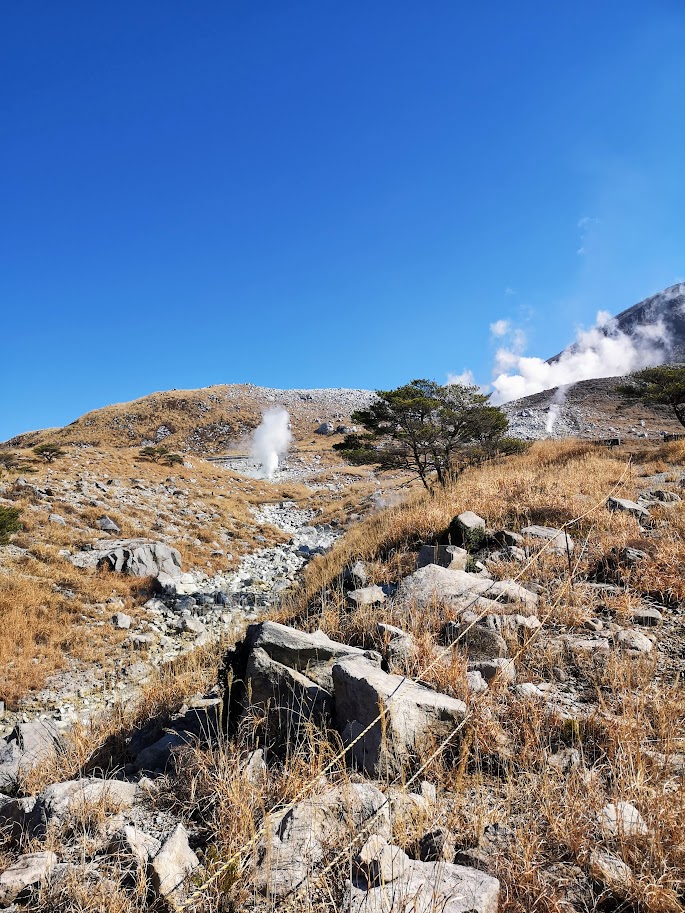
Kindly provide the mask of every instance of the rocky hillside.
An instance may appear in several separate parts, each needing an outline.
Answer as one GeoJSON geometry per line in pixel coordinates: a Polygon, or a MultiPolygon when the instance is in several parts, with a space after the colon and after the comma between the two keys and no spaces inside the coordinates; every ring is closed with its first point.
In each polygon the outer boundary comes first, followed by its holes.
{"type": "Polygon", "coordinates": [[[246,435],[258,425],[263,410],[275,405],[281,405],[289,411],[295,436],[299,439],[310,439],[315,429],[323,423],[331,423],[332,429],[349,423],[352,412],[366,407],[374,395],[371,391],[340,389],[283,390],[246,385],[218,385],[196,390],[175,390],[154,393],[132,402],[112,405],[87,413],[63,428],[32,432],[20,435],[7,442],[11,447],[32,447],[42,443],[88,445],[102,448],[139,447],[163,443],[173,450],[184,452],[221,453],[232,449],[245,450],[246,435]]]}
{"type": "MultiPolygon", "coordinates": [[[[685,902],[685,766],[682,623],[685,515],[681,498],[685,445],[671,444],[633,468],[620,455],[584,444],[546,442],[519,456],[479,467],[433,498],[421,495],[366,520],[309,565],[298,597],[253,621],[223,657],[220,673],[210,656],[144,688],[140,696],[87,726],[59,734],[53,722],[19,723],[0,749],[0,818],[6,835],[0,877],[0,904],[35,911],[121,913],[166,910],[224,913],[229,910],[385,913],[563,913],[627,911],[678,913],[685,902]]],[[[170,554],[118,555],[114,550],[109,574],[123,576],[130,561],[163,561],[158,571],[183,584],[170,554]]]]}
{"type": "Polygon", "coordinates": [[[630,399],[618,392],[619,385],[626,382],[626,377],[610,377],[577,382],[562,392],[556,388],[509,402],[502,407],[509,418],[511,435],[527,440],[538,440],[548,438],[579,437],[587,439],[605,439],[619,437],[627,441],[647,440],[660,441],[666,433],[681,434],[684,430],[668,406],[645,405],[630,399]]]}
{"type": "MultiPolygon", "coordinates": [[[[664,360],[671,362],[685,362],[685,283],[678,283],[620,312],[612,322],[612,329],[633,337],[639,329],[650,329],[660,324],[663,328],[663,338],[665,342],[664,360]]],[[[574,349],[573,345],[548,360],[552,362],[558,361],[564,353],[574,349]]]]}

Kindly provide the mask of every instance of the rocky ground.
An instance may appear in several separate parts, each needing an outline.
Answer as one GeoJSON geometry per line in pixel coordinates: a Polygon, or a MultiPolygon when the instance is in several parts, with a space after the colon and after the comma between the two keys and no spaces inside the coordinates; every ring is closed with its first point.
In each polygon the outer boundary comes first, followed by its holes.
{"type": "MultiPolygon", "coordinates": [[[[0,769],[8,796],[0,810],[7,836],[0,899],[34,910],[254,909],[393,911],[441,909],[445,913],[493,913],[501,911],[680,911],[685,899],[685,832],[681,824],[685,769],[681,566],[685,525],[680,488],[682,454],[675,444],[639,468],[588,446],[546,444],[521,457],[476,470],[439,498],[414,500],[355,528],[312,562],[327,575],[328,585],[302,589],[305,601],[267,610],[225,656],[217,685],[187,696],[169,712],[131,711],[117,731],[90,729],[88,750],[44,724],[19,725],[4,747],[0,769]]],[[[176,570],[173,552],[125,553],[114,547],[113,563],[156,560],[167,591],[159,618],[203,618],[202,612],[175,608],[190,597],[201,607],[214,578],[186,580],[176,570]]],[[[336,531],[310,531],[311,513],[289,502],[259,505],[257,515],[292,536],[294,551],[328,548],[336,531]]],[[[263,567],[253,555],[253,581],[263,567]]]]}

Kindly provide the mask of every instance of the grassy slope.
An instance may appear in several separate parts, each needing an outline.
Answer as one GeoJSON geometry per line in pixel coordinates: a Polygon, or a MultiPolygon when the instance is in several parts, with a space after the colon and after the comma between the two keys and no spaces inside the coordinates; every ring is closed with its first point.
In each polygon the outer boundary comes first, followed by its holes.
{"type": "MultiPolygon", "coordinates": [[[[487,824],[495,822],[511,827],[513,843],[496,849],[491,864],[503,884],[502,913],[568,913],[573,910],[638,910],[650,913],[678,913],[685,893],[684,780],[669,774],[668,757],[684,749],[685,698],[668,667],[658,668],[655,652],[639,660],[615,651],[606,660],[552,647],[547,634],[562,631],[583,635],[585,621],[597,613],[597,601],[578,587],[584,573],[611,548],[635,542],[639,535],[635,519],[603,509],[604,500],[620,481],[620,494],[631,498],[639,492],[641,472],[667,471],[678,479],[685,456],[685,445],[673,445],[646,455],[631,469],[623,456],[572,443],[536,445],[528,454],[468,472],[453,488],[431,499],[419,495],[356,526],[339,546],[309,567],[305,584],[284,616],[353,642],[380,646],[375,625],[380,620],[398,623],[414,635],[418,650],[406,670],[457,696],[466,695],[465,664],[458,651],[448,653],[428,671],[431,636],[446,617],[440,609],[398,617],[390,607],[349,613],[336,595],[336,577],[351,559],[365,557],[375,582],[394,580],[413,565],[415,543],[441,531],[457,511],[475,509],[493,525],[519,528],[528,522],[561,523],[585,515],[571,530],[581,549],[572,579],[565,559],[545,556],[525,566],[502,566],[500,572],[541,581],[543,632],[523,645],[515,644],[520,681],[550,682],[557,667],[585,682],[586,695],[598,708],[587,720],[570,723],[502,687],[493,687],[473,704],[469,723],[450,751],[433,759],[422,775],[438,786],[440,801],[423,812],[394,816],[394,840],[410,851],[421,833],[437,825],[454,829],[460,847],[473,846],[487,824]],[[606,801],[634,801],[653,833],[648,841],[609,837],[597,827],[597,812],[606,801]],[[620,855],[636,873],[625,892],[604,891],[591,881],[591,851],[600,848],[620,855]],[[549,767],[549,752],[565,747],[577,747],[590,773],[549,767]],[[576,890],[579,906],[567,905],[576,890]],[[626,893],[626,907],[616,897],[626,893]]],[[[240,761],[262,727],[258,718],[236,740],[208,750],[189,751],[178,775],[169,777],[155,801],[165,802],[202,834],[208,867],[221,875],[203,891],[202,910],[253,909],[249,848],[266,811],[318,785],[317,778],[335,755],[335,741],[315,732],[260,784],[247,783],[240,761]]],[[[685,598],[680,569],[685,561],[685,509],[679,505],[669,510],[653,509],[657,525],[648,543],[652,559],[631,573],[627,592],[610,604],[619,622],[645,592],[661,591],[674,601],[685,598]]],[[[331,911],[340,908],[343,883],[358,845],[330,848],[327,864],[342,850],[341,862],[310,885],[308,897],[291,901],[290,910],[331,911]]],[[[92,748],[112,728],[79,737],[71,754],[61,760],[61,776],[73,775],[84,756],[84,741],[92,748]]],[[[142,910],[145,903],[117,882],[102,912],[142,910]]],[[[61,895],[59,910],[92,909],[75,900],[77,888],[61,895]]],[[[350,774],[338,761],[328,771],[329,780],[344,782],[350,774]]],[[[155,694],[180,694],[167,681],[155,694]]]]}

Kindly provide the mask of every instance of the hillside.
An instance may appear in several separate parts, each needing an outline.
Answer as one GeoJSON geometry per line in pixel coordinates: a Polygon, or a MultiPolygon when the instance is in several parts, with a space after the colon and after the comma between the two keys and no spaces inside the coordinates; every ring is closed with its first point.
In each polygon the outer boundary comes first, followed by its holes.
{"type": "MultiPolygon", "coordinates": [[[[261,613],[219,650],[207,647],[113,704],[109,712],[60,734],[49,728],[54,718],[46,714],[38,731],[24,722],[0,755],[0,776],[23,764],[0,811],[7,835],[1,860],[0,903],[19,897],[17,909],[71,913],[147,913],[152,911],[333,913],[342,909],[362,913],[428,913],[679,913],[685,900],[685,833],[682,817],[685,763],[682,631],[685,444],[652,447],[627,462],[624,454],[575,441],[536,443],[527,453],[474,468],[434,498],[421,493],[356,525],[326,553],[312,560],[292,598],[261,613]],[[465,547],[436,550],[448,537],[465,547]],[[38,764],[25,745],[41,748],[38,764]]],[[[199,598],[190,617],[202,618],[199,598]]]]}
{"type": "Polygon", "coordinates": [[[89,445],[102,448],[139,447],[162,442],[171,449],[183,452],[222,453],[229,449],[245,449],[245,435],[258,426],[263,410],[278,404],[289,410],[295,438],[309,438],[320,423],[329,422],[335,425],[348,423],[352,412],[366,406],[373,395],[370,391],[338,389],[282,390],[246,385],[218,385],[195,390],[175,390],[153,393],[131,402],[112,405],[87,413],[65,427],[32,432],[18,436],[5,443],[13,447],[32,447],[40,443],[89,445]]]}
{"type": "MultiPolygon", "coordinates": [[[[611,331],[623,333],[633,338],[640,330],[646,330],[649,338],[649,331],[660,325],[662,332],[660,336],[664,343],[663,361],[676,362],[685,362],[685,283],[678,283],[623,310],[611,321],[611,331]]],[[[557,362],[564,354],[575,350],[577,345],[573,344],[547,361],[557,362]]]]}
{"type": "Polygon", "coordinates": [[[502,407],[509,418],[511,435],[527,440],[537,440],[549,437],[558,438],[571,436],[589,439],[601,439],[619,437],[629,441],[645,440],[662,441],[664,433],[682,433],[684,430],[668,406],[641,404],[619,393],[617,387],[627,381],[626,377],[610,377],[581,381],[561,392],[556,388],[509,402],[502,407]],[[550,410],[557,414],[550,430],[550,410]]]}

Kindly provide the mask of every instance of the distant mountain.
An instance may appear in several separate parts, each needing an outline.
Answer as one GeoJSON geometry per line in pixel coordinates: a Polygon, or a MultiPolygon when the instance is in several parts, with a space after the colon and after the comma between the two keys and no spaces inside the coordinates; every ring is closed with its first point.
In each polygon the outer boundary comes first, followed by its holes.
{"type": "MultiPolygon", "coordinates": [[[[669,343],[662,362],[685,362],[685,283],[678,283],[628,308],[617,315],[610,328],[633,336],[639,327],[655,326],[660,320],[663,324],[669,343]]],[[[574,344],[548,360],[549,364],[558,361],[565,352],[574,351],[577,345],[574,344]]]]}

